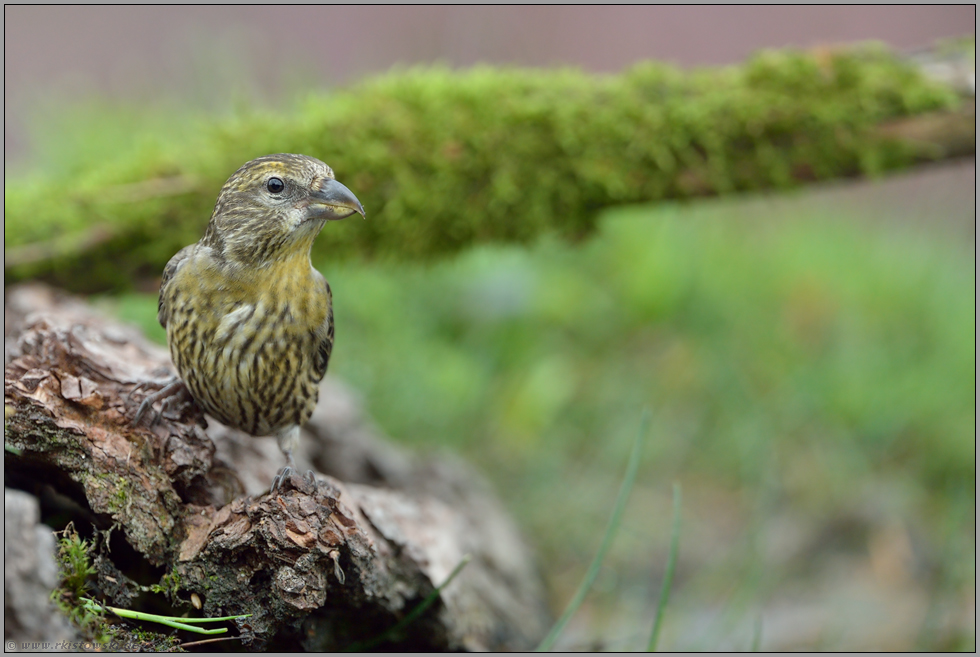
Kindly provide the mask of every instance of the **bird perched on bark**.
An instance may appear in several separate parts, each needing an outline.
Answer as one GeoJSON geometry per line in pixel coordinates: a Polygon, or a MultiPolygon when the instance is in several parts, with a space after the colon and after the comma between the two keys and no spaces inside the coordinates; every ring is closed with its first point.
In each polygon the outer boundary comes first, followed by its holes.
{"type": "MultiPolygon", "coordinates": [[[[304,155],[276,154],[253,159],[235,172],[222,187],[203,239],[179,251],[163,269],[157,320],[164,326],[172,359],[187,391],[202,409],[223,423],[256,436],[275,435],[288,464],[273,483],[274,490],[293,466],[292,452],[298,444],[300,428],[310,418],[318,399],[318,385],[325,374],[335,338],[330,284],[311,266],[310,247],[326,222],[365,212],[354,194],[335,179],[333,171],[321,161],[304,155]]],[[[136,415],[137,423],[155,401],[184,392],[176,380],[144,399],[136,415]]]]}

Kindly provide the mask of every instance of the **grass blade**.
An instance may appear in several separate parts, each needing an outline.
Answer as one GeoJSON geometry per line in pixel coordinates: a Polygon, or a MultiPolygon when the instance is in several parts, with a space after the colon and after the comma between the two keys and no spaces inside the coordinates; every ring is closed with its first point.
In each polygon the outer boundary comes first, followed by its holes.
{"type": "Polygon", "coordinates": [[[681,489],[680,484],[675,482],[673,486],[673,515],[668,560],[655,619],[648,646],[646,651],[651,652],[656,651],[656,649],[662,624],[663,615],[668,602],[671,587],[676,565],[679,543],[681,512],[681,489]]]}
{"type": "Polygon", "coordinates": [[[227,632],[227,628],[206,629],[194,625],[204,623],[234,620],[251,616],[250,614],[212,618],[186,618],[170,616],[164,616],[113,607],[99,604],[93,600],[85,598],[84,603],[87,608],[95,612],[103,610],[107,610],[122,618],[152,622],[187,631],[200,634],[219,634],[227,632]]]}
{"type": "Polygon", "coordinates": [[[608,525],[599,548],[581,584],[562,615],[542,642],[535,650],[539,652],[550,651],[562,631],[581,604],[598,574],[604,557],[613,539],[635,480],[639,465],[642,443],[650,423],[650,411],[645,410],[641,419],[641,425],[630,454],[625,475],[608,525]]]}

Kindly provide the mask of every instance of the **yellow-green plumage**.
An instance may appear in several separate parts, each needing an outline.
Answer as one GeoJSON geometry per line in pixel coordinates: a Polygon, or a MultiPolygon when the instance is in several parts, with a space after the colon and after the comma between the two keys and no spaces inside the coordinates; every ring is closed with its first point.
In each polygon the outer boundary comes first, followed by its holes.
{"type": "Polygon", "coordinates": [[[278,154],[252,160],[231,176],[222,189],[203,240],[179,251],[166,266],[161,286],[158,318],[167,331],[169,348],[178,373],[196,402],[219,421],[254,435],[276,435],[289,461],[301,426],[309,419],[317,403],[318,385],[326,371],[333,344],[333,322],[331,289],[321,274],[312,268],[309,255],[311,245],[326,221],[364,212],[352,193],[333,179],[333,172],[319,160],[299,155],[278,154]]]}

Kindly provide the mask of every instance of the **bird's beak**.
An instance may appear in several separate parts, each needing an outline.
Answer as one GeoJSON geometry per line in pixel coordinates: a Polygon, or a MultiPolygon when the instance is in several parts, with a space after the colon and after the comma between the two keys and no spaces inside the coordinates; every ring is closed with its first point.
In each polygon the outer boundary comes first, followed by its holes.
{"type": "Polygon", "coordinates": [[[323,178],[315,187],[311,196],[311,205],[317,208],[318,214],[329,220],[336,220],[345,218],[355,213],[365,216],[364,210],[360,202],[348,188],[334,179],[323,178]]]}

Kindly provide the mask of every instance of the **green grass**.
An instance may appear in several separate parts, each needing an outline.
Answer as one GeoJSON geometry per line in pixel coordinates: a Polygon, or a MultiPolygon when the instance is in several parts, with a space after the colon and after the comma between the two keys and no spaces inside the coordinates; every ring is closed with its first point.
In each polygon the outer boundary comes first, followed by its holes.
{"type": "Polygon", "coordinates": [[[647,651],[652,652],[656,651],[663,622],[664,614],[668,603],[677,561],[680,534],[682,501],[681,500],[681,486],[676,482],[673,486],[673,516],[671,530],[670,546],[666,568],[661,587],[661,591],[653,626],[648,644],[647,651]]]}
{"type": "Polygon", "coordinates": [[[644,208],[608,213],[600,238],[576,248],[548,241],[528,251],[488,248],[431,268],[323,266],[336,292],[337,348],[331,371],[361,389],[380,424],[404,441],[433,445],[451,443],[465,451],[501,461],[541,461],[557,449],[574,460],[603,451],[610,466],[620,453],[595,447],[622,432],[644,403],[655,407],[654,422],[669,436],[646,461],[659,469],[700,468],[737,483],[757,480],[768,465],[759,450],[776,457],[813,456],[828,477],[861,474],[883,467],[904,469],[936,484],[973,477],[973,253],[964,246],[926,242],[912,234],[877,235],[844,219],[765,223],[729,218],[724,203],[699,206],[644,208]]]}
{"type": "MultiPolygon", "coordinates": [[[[651,440],[644,452],[634,499],[596,585],[596,604],[611,604],[628,589],[641,597],[630,577],[650,583],[651,554],[666,554],[669,523],[668,481],[681,480],[693,508],[713,508],[703,498],[713,493],[739,516],[764,523],[773,509],[789,508],[819,521],[846,515],[883,482],[901,483],[889,503],[924,528],[927,542],[942,532],[951,514],[963,515],[961,491],[975,488],[975,255],[972,245],[942,233],[864,223],[860,217],[809,211],[804,195],[772,207],[753,199],[632,207],[605,213],[594,238],[577,244],[546,238],[529,247],[483,247],[435,264],[317,262],[334,289],[337,335],[331,372],[361,390],[370,413],[391,437],[420,449],[450,447],[469,457],[488,473],[540,551],[557,609],[569,599],[597,545],[640,408],[652,408],[651,440]]],[[[750,535],[721,560],[727,564],[697,585],[729,592],[726,599],[741,609],[779,583],[762,563],[750,535]]],[[[153,328],[156,302],[152,295],[124,295],[116,303],[121,315],[153,328]]],[[[946,552],[937,538],[937,567],[957,571],[976,546],[946,552]]],[[[751,628],[757,615],[738,612],[729,621],[751,628]]],[[[669,621],[662,642],[672,647],[669,621]]],[[[683,587],[685,547],[678,570],[683,587]]]]}
{"type": "MultiPolygon", "coordinates": [[[[601,569],[604,558],[616,536],[623,513],[635,482],[639,466],[643,443],[647,433],[650,421],[650,412],[644,409],[639,430],[630,453],[626,471],[600,545],[586,573],[575,594],[568,603],[563,613],[536,649],[537,652],[550,652],[556,641],[584,601],[601,569]]],[[[651,645],[655,647],[655,639],[651,639],[651,645]]]]}

